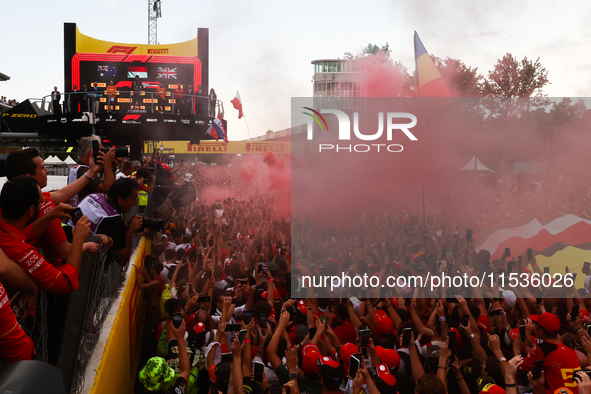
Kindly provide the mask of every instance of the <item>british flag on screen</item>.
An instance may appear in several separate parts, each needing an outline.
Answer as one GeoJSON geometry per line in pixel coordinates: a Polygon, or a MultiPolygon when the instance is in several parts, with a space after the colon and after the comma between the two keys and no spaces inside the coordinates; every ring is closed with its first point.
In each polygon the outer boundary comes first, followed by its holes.
{"type": "Polygon", "coordinates": [[[157,67],[157,78],[160,79],[177,79],[177,68],[163,67],[157,67]]]}

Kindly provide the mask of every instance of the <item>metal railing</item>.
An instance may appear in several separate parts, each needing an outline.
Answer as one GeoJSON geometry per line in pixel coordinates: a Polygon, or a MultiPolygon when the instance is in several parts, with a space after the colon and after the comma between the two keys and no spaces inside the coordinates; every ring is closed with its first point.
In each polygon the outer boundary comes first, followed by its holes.
{"type": "Polygon", "coordinates": [[[64,384],[68,392],[72,394],[79,394],[84,386],[85,373],[105,321],[112,305],[125,278],[125,268],[117,265],[108,249],[101,248],[99,254],[92,256],[84,254],[79,277],[80,287],[72,294],[66,319],[58,365],[62,373],[64,384]]]}
{"type": "MultiPolygon", "coordinates": [[[[105,91],[91,92],[71,92],[62,94],[63,99],[55,108],[59,110],[61,114],[66,113],[79,113],[88,112],[96,114],[116,111],[116,105],[121,110],[133,110],[143,106],[146,111],[153,113],[159,112],[183,115],[199,115],[207,117],[215,117],[216,111],[222,104],[220,100],[210,101],[208,97],[199,95],[180,94],[168,91],[163,99],[158,92],[149,92],[143,91],[139,92],[118,90],[115,94],[109,94],[105,91]],[[167,106],[170,110],[164,110],[167,106]]],[[[51,95],[42,97],[40,106],[44,115],[56,115],[51,95]]]]}

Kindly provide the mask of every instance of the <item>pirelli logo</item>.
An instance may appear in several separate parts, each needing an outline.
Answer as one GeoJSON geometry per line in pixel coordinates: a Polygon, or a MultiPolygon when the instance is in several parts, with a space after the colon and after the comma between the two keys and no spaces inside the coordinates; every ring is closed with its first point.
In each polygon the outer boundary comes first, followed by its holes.
{"type": "Polygon", "coordinates": [[[169,53],[169,49],[167,48],[163,48],[161,49],[148,49],[148,54],[167,54],[169,53]]]}
{"type": "Polygon", "coordinates": [[[227,152],[227,145],[223,143],[209,143],[206,145],[200,145],[188,143],[188,144],[187,148],[188,152],[200,152],[219,153],[223,153],[227,152]]]}
{"type": "Polygon", "coordinates": [[[281,153],[285,152],[285,144],[269,143],[246,143],[246,152],[256,152],[261,153],[268,152],[281,153]]]}
{"type": "Polygon", "coordinates": [[[37,116],[37,114],[31,114],[13,113],[3,113],[2,115],[3,117],[20,118],[36,118],[37,116]]]}
{"type": "Polygon", "coordinates": [[[132,46],[134,47],[128,46],[113,46],[107,50],[107,53],[112,53],[116,54],[117,53],[130,54],[134,52],[134,50],[138,47],[132,46]]]}

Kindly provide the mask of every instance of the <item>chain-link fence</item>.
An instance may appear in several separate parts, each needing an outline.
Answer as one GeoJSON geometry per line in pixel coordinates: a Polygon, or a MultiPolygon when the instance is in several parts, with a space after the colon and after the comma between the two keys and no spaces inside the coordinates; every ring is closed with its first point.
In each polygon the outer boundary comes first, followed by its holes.
{"type": "Polygon", "coordinates": [[[58,366],[62,371],[65,385],[71,394],[79,394],[84,386],[85,372],[100,336],[101,330],[125,277],[125,268],[116,264],[112,255],[107,249],[101,248],[94,261],[83,261],[80,273],[80,288],[73,294],[70,303],[58,366]]]}
{"type": "Polygon", "coordinates": [[[91,294],[82,329],[82,335],[70,393],[75,394],[80,393],[84,385],[84,380],[85,372],[100,335],[103,324],[110,310],[112,304],[124,279],[124,269],[113,261],[112,255],[102,248],[96,263],[94,277],[92,284],[91,294]]]}
{"type": "MultiPolygon", "coordinates": [[[[111,252],[104,247],[95,255],[84,254],[79,275],[79,288],[71,295],[67,314],[58,363],[63,376],[64,384],[70,394],[80,394],[84,385],[85,373],[100,335],[104,323],[115,299],[125,278],[125,268],[118,265],[115,261],[111,252]]],[[[36,353],[35,360],[48,361],[48,337],[47,308],[48,304],[47,295],[43,290],[38,293],[35,315],[26,308],[23,292],[17,292],[11,299],[12,307],[19,323],[23,329],[34,341],[36,353]]],[[[133,238],[133,251],[139,244],[139,238],[133,238]]],[[[6,366],[0,363],[0,371],[6,366]]]]}

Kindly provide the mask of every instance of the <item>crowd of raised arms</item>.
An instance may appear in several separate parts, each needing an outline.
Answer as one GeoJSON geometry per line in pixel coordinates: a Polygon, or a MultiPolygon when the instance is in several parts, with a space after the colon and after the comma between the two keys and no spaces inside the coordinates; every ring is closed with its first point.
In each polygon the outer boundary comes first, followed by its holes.
{"type": "MultiPolygon", "coordinates": [[[[139,380],[148,391],[165,392],[181,387],[188,393],[209,390],[214,393],[390,393],[518,393],[591,392],[591,380],[583,371],[588,367],[591,343],[586,327],[591,321],[587,308],[587,290],[571,286],[556,292],[525,287],[499,289],[492,287],[461,289],[460,295],[446,296],[445,289],[392,288],[385,292],[364,288],[302,286],[302,276],[377,276],[382,284],[385,276],[453,272],[472,276],[513,263],[509,255],[491,262],[486,252],[476,253],[464,235],[445,227],[425,233],[417,220],[403,211],[372,212],[360,223],[322,228],[306,223],[290,223],[277,213],[278,200],[259,195],[241,200],[230,198],[207,203],[201,201],[175,211],[163,234],[152,234],[152,254],[145,259],[145,272],[138,271],[137,285],[150,295],[154,356],[140,367],[139,380]]],[[[542,273],[534,257],[515,260],[515,273],[542,273]]],[[[582,273],[589,275],[587,264],[582,273]]]]}
{"type": "MultiPolygon", "coordinates": [[[[376,209],[365,214],[362,221],[320,226],[296,217],[292,223],[280,208],[282,199],[241,179],[237,168],[183,165],[175,175],[180,183],[192,181],[200,199],[174,210],[161,232],[143,229],[142,217],[132,215],[140,193],[151,191],[153,177],[143,175],[141,163],[123,165],[112,150],[93,157],[90,137],[79,144],[79,162],[70,175],[69,185],[57,191],[41,193],[48,176],[38,152],[28,149],[8,157],[7,166],[8,181],[1,191],[0,246],[0,358],[6,364],[35,357],[35,345],[19,326],[8,298],[34,309],[38,289],[64,296],[76,290],[82,252],[96,253],[99,245],[85,241],[90,231],[102,235],[102,244],[112,250],[116,262],[124,266],[130,261],[132,238],[142,234],[150,243],[145,260],[131,269],[146,301],[146,336],[136,382],[148,392],[225,393],[410,393],[591,393],[591,381],[586,371],[591,356],[590,317],[588,310],[589,265],[584,265],[585,289],[565,285],[558,291],[530,286],[500,289],[498,285],[456,289],[399,287],[306,286],[303,276],[374,277],[381,286],[387,276],[430,275],[450,273],[473,276],[491,271],[506,270],[531,275],[542,272],[533,255],[514,259],[508,254],[493,261],[485,251],[476,252],[467,234],[469,218],[446,221],[445,211],[430,216],[426,232],[420,220],[404,211],[376,209]],[[226,188],[226,198],[207,202],[205,190],[213,186],[226,188]],[[77,205],[85,215],[63,227],[60,219],[70,219],[71,205],[77,205]],[[103,208],[103,220],[93,224],[86,215],[94,205],[103,208]],[[125,224],[121,214],[130,214],[131,219],[125,224]],[[130,173],[117,177],[116,169],[130,173]]],[[[584,211],[588,202],[571,202],[584,211]]]]}

